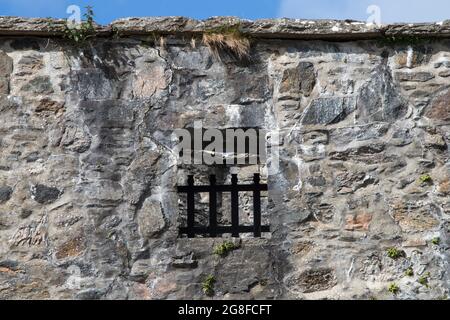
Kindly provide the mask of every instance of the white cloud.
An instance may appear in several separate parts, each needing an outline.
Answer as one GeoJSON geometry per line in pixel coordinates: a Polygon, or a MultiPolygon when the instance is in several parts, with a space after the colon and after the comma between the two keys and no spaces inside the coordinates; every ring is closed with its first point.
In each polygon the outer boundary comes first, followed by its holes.
{"type": "Polygon", "coordinates": [[[312,1],[308,0],[281,0],[278,15],[280,17],[300,18],[311,19],[355,19],[365,21],[369,15],[365,12],[369,5],[378,5],[381,9],[381,18],[383,23],[402,22],[427,22],[440,21],[450,19],[450,0],[362,0],[358,1],[352,0],[316,0],[312,1]]]}

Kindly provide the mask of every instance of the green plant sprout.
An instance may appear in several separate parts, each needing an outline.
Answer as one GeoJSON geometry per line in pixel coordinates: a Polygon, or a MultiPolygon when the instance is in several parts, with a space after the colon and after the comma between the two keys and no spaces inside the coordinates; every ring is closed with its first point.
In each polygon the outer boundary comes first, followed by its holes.
{"type": "Polygon", "coordinates": [[[389,248],[388,247],[387,252],[388,257],[395,260],[403,256],[403,252],[395,248],[389,248]]]}
{"type": "Polygon", "coordinates": [[[213,253],[222,257],[224,257],[228,255],[228,253],[238,248],[235,244],[229,241],[226,241],[221,244],[216,246],[214,249],[213,253]]]}
{"type": "Polygon", "coordinates": [[[202,289],[205,295],[210,296],[214,295],[214,284],[216,281],[213,275],[208,275],[206,279],[202,282],[202,289]]]}
{"type": "Polygon", "coordinates": [[[432,239],[431,242],[433,245],[439,245],[440,243],[440,238],[438,237],[436,237],[432,239]]]}
{"type": "Polygon", "coordinates": [[[419,177],[419,181],[422,183],[431,183],[432,181],[432,179],[430,175],[429,174],[425,174],[419,177]]]}
{"type": "Polygon", "coordinates": [[[397,284],[393,283],[389,285],[388,290],[388,291],[394,295],[397,295],[400,290],[399,286],[397,284]]]}
{"type": "Polygon", "coordinates": [[[414,274],[413,268],[411,267],[410,267],[405,271],[405,275],[409,277],[412,277],[414,274]]]}
{"type": "Polygon", "coordinates": [[[428,272],[422,276],[418,279],[418,282],[422,285],[428,288],[429,286],[429,282],[430,272],[428,272]]]}

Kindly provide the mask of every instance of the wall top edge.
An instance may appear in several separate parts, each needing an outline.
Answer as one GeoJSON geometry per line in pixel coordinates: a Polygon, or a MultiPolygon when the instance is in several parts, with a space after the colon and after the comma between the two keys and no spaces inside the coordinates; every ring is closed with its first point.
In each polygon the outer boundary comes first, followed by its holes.
{"type": "MultiPolygon", "coordinates": [[[[450,38],[450,20],[431,23],[401,23],[381,25],[369,24],[364,22],[351,20],[311,20],[282,18],[278,19],[263,19],[251,21],[234,17],[214,17],[204,20],[197,20],[184,17],[133,17],[116,20],[108,25],[96,25],[96,31],[99,36],[120,35],[124,36],[137,35],[192,35],[213,32],[221,33],[238,31],[243,34],[256,38],[291,39],[311,39],[352,40],[371,39],[385,37],[411,37],[450,38]]],[[[55,37],[62,36],[66,27],[65,19],[35,18],[0,16],[0,36],[36,36],[55,37]]]]}

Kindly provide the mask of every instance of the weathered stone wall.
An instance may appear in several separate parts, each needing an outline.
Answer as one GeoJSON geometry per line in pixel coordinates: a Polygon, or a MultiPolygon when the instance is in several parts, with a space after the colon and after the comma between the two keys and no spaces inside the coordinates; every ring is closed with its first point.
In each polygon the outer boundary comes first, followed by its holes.
{"type": "MultiPolygon", "coordinates": [[[[443,37],[432,42],[386,45],[375,39],[365,39],[352,29],[341,31],[337,36],[347,41],[330,42],[333,32],[311,29],[314,22],[295,22],[291,28],[255,24],[253,32],[265,35],[253,40],[249,62],[226,57],[218,61],[199,40],[194,47],[190,33],[176,33],[172,23],[163,24],[167,31],[162,41],[135,20],[130,21],[141,28],[122,38],[101,37],[81,48],[59,38],[37,32],[38,37],[31,36],[35,26],[24,28],[18,19],[12,26],[0,21],[0,146],[0,298],[5,299],[71,298],[142,299],[206,298],[200,285],[209,274],[216,278],[214,298],[327,299],[444,298],[449,294],[449,252],[450,182],[448,147],[450,136],[450,40],[443,37]],[[188,172],[219,173],[225,183],[234,169],[245,181],[255,172],[267,173],[264,166],[232,168],[178,167],[169,148],[174,145],[169,135],[174,129],[192,127],[194,120],[202,120],[205,128],[253,127],[282,132],[279,173],[266,177],[269,189],[264,215],[272,230],[259,239],[247,237],[234,241],[241,246],[222,259],[213,253],[213,247],[224,239],[180,238],[177,232],[181,222],[176,184],[183,184],[188,172]],[[309,38],[323,36],[323,40],[281,39],[283,34],[294,39],[299,25],[308,26],[309,38]],[[395,296],[387,290],[393,282],[401,289],[395,296]],[[399,257],[390,258],[387,249],[397,248],[399,257]]],[[[395,27],[406,35],[423,27],[395,27]]],[[[437,25],[439,37],[449,30],[448,24],[437,25]]],[[[360,31],[373,38],[373,29],[360,31]]],[[[118,22],[125,34],[128,25],[118,22]]]]}

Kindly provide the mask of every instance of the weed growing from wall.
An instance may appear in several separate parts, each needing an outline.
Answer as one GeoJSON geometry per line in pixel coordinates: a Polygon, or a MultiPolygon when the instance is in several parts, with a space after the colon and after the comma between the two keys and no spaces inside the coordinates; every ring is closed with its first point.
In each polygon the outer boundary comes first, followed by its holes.
{"type": "Polygon", "coordinates": [[[387,252],[388,257],[395,260],[401,257],[404,257],[404,252],[395,248],[389,248],[388,247],[387,252]]]}
{"type": "Polygon", "coordinates": [[[208,275],[204,281],[202,283],[202,289],[205,295],[209,296],[213,296],[214,294],[214,284],[216,281],[214,276],[212,275],[208,275]]]}
{"type": "Polygon", "coordinates": [[[95,31],[94,12],[92,6],[85,6],[86,11],[83,16],[85,20],[81,22],[78,26],[74,27],[70,27],[66,24],[63,36],[66,39],[78,45],[82,45],[86,43],[91,38],[95,37],[95,31]]]}
{"type": "Polygon", "coordinates": [[[397,295],[399,293],[400,289],[398,285],[394,283],[393,283],[389,285],[388,290],[388,291],[394,295],[397,295]]]}
{"type": "Polygon", "coordinates": [[[238,248],[235,244],[229,241],[226,241],[221,244],[216,246],[214,249],[213,253],[222,257],[224,257],[228,255],[229,253],[230,252],[238,248]]]}
{"type": "Polygon", "coordinates": [[[239,60],[244,60],[250,58],[250,42],[249,38],[242,34],[239,28],[239,25],[226,27],[226,26],[208,31],[203,34],[202,42],[207,46],[213,56],[220,60],[223,53],[230,55],[239,60]]]}

